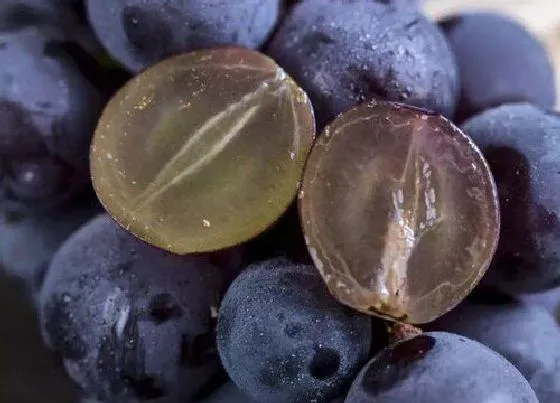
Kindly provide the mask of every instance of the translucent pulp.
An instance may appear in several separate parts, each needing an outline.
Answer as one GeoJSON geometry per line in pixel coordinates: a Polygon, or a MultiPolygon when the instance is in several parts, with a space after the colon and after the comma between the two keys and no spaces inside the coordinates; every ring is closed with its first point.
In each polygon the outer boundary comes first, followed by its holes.
{"type": "Polygon", "coordinates": [[[101,201],[110,214],[124,227],[140,238],[161,248],[177,253],[209,251],[231,246],[247,240],[265,229],[281,215],[295,196],[301,179],[304,164],[314,138],[315,131],[312,107],[305,93],[269,58],[257,52],[235,47],[226,47],[189,53],[170,58],[136,76],[110,101],[101,118],[91,148],[91,166],[94,186],[101,201]]]}
{"type": "Polygon", "coordinates": [[[342,302],[361,311],[411,323],[429,322],[453,307],[469,293],[485,272],[495,251],[499,230],[499,213],[496,188],[487,164],[480,152],[468,137],[444,118],[418,109],[387,102],[373,102],[354,108],[340,116],[325,130],[312,151],[306,168],[300,199],[300,212],[308,246],[316,265],[333,294],[342,302]]]}

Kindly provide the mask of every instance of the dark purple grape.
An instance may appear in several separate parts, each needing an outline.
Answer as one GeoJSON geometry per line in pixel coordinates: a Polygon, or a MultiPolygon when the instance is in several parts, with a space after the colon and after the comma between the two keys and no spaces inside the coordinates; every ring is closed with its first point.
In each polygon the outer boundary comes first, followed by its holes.
{"type": "Polygon", "coordinates": [[[42,280],[51,258],[59,247],[73,232],[90,219],[101,212],[100,206],[90,201],[80,201],[70,205],[66,205],[46,214],[31,214],[19,216],[0,209],[0,267],[11,275],[22,278],[33,291],[40,287],[42,280]]]}
{"type": "Polygon", "coordinates": [[[560,323],[560,288],[555,288],[550,290],[539,293],[529,294],[521,294],[517,297],[526,304],[539,306],[545,309],[560,323]]]}
{"type": "Polygon", "coordinates": [[[560,116],[545,112],[530,104],[510,104],[488,110],[466,121],[462,127],[479,147],[488,161],[498,189],[502,222],[498,247],[491,266],[482,284],[493,286],[507,293],[537,292],[560,286],[560,180],[560,116]]]}
{"type": "Polygon", "coordinates": [[[275,402],[328,402],[344,392],[346,386],[366,359],[371,347],[371,319],[340,304],[331,296],[316,269],[312,266],[296,265],[285,259],[275,259],[250,266],[234,281],[227,292],[220,309],[218,320],[218,348],[222,362],[231,379],[246,393],[258,401],[275,402]]]}
{"type": "Polygon", "coordinates": [[[78,61],[68,49],[73,49],[87,61],[91,58],[61,30],[47,25],[38,25],[0,32],[0,123],[0,202],[16,209],[29,210],[48,209],[80,192],[89,185],[88,151],[95,124],[100,112],[103,96],[85,74],[89,64],[78,61]]]}
{"type": "Polygon", "coordinates": [[[180,257],[152,247],[140,241],[121,228],[106,215],[101,215],[84,226],[65,242],[52,259],[40,297],[41,324],[46,344],[62,357],[66,371],[87,396],[110,402],[136,402],[159,398],[176,399],[187,399],[199,392],[217,371],[219,366],[213,330],[214,304],[220,290],[220,271],[203,255],[180,257]]]}
{"type": "Polygon", "coordinates": [[[31,26],[44,25],[54,27],[65,32],[67,36],[80,45],[83,49],[92,54],[97,54],[102,50],[91,29],[87,24],[83,15],[83,0],[3,0],[0,4],[0,30],[5,31],[12,31],[31,26]]]}
{"type": "Polygon", "coordinates": [[[560,329],[554,319],[547,311],[540,307],[525,305],[513,300],[507,303],[488,305],[470,302],[464,302],[455,309],[435,322],[430,327],[438,330],[456,333],[468,337],[481,343],[502,355],[518,368],[529,382],[534,390],[540,402],[560,402],[560,374],[558,367],[560,360],[560,329]]]}
{"type": "Polygon", "coordinates": [[[431,332],[391,345],[376,355],[362,370],[353,383],[345,403],[393,403],[397,402],[432,403],[440,401],[458,403],[504,402],[511,403],[538,403],[537,397],[528,383],[514,366],[501,356],[478,342],[451,333],[431,332]]]}
{"type": "Polygon", "coordinates": [[[169,55],[212,47],[219,45],[238,45],[252,49],[260,47],[272,31],[279,16],[281,5],[281,0],[237,0],[233,1],[215,0],[170,0],[163,2],[156,0],[87,0],[87,8],[90,22],[101,41],[111,55],[130,71],[137,72],[164,59],[169,55]]]}
{"type": "Polygon", "coordinates": [[[522,26],[504,15],[489,13],[471,13],[450,16],[440,22],[454,52],[460,74],[461,88],[461,95],[458,107],[458,119],[464,119],[489,108],[512,102],[528,102],[544,108],[552,108],[555,103],[555,80],[553,67],[544,46],[522,26]]]}
{"type": "Polygon", "coordinates": [[[301,86],[311,96],[320,128],[337,115],[359,102],[373,98],[400,101],[451,116],[454,111],[459,88],[458,73],[451,50],[440,30],[414,7],[397,7],[386,1],[357,0],[353,1],[337,0],[305,0],[292,8],[272,40],[268,52],[301,86]]]}

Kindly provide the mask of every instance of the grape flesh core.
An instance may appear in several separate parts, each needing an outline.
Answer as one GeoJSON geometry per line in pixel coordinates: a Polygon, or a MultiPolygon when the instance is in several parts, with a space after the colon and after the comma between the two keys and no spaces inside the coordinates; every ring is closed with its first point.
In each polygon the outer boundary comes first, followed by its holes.
{"type": "Polygon", "coordinates": [[[445,118],[422,110],[390,102],[370,102],[351,109],[334,120],[320,136],[309,157],[299,198],[300,214],[308,248],[316,266],[332,293],[343,303],[363,312],[403,322],[417,324],[430,322],[460,302],[478,282],[487,269],[496,248],[499,230],[499,213],[496,187],[487,163],[471,140],[445,118]]]}
{"type": "Polygon", "coordinates": [[[255,236],[272,224],[287,208],[296,195],[303,172],[303,168],[315,136],[313,109],[307,96],[297,85],[273,60],[258,52],[236,47],[226,47],[187,53],[167,59],[135,77],[109,102],[99,122],[91,147],[90,161],[94,187],[103,205],[119,224],[141,239],[160,248],[179,254],[215,250],[238,244],[255,236]]]}

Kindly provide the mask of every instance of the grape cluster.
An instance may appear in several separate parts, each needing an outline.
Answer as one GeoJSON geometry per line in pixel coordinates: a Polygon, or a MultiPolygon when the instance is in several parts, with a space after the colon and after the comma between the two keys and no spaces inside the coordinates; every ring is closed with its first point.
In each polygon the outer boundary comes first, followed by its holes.
{"type": "Polygon", "coordinates": [[[129,403],[149,402],[250,403],[482,402],[557,403],[560,399],[560,114],[554,111],[556,95],[554,70],[545,47],[523,26],[495,12],[455,13],[437,21],[427,18],[419,0],[167,0],[3,0],[0,5],[0,292],[1,344],[10,350],[6,380],[25,376],[32,364],[24,359],[18,371],[18,344],[30,344],[45,377],[39,384],[50,397],[29,398],[18,383],[0,387],[0,402],[74,402],[129,403]]]}

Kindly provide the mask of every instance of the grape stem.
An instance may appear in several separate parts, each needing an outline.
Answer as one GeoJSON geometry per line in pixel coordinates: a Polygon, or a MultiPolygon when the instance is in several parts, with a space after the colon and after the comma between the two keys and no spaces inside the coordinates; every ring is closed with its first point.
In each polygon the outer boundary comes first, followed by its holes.
{"type": "Polygon", "coordinates": [[[387,324],[388,331],[390,344],[405,341],[413,338],[423,333],[421,329],[413,325],[405,323],[397,322],[387,324]]]}

